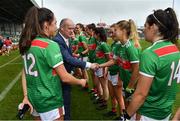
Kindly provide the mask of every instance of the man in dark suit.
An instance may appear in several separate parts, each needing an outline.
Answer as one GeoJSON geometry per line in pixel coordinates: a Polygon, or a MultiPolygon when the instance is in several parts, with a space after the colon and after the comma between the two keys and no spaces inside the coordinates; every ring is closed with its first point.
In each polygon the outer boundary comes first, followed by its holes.
{"type": "MultiPolygon", "coordinates": [[[[59,30],[57,34],[54,39],[54,41],[58,43],[60,47],[61,51],[63,57],[64,65],[68,73],[72,73],[72,71],[74,67],[78,67],[83,68],[81,69],[88,68],[95,69],[97,65],[88,62],[84,62],[77,59],[72,56],[71,46],[69,42],[69,40],[72,35],[74,31],[75,26],[72,20],[67,18],[61,20],[59,30]]],[[[70,110],[71,92],[71,86],[69,84],[63,83],[62,85],[63,93],[64,103],[65,111],[65,115],[64,119],[66,120],[70,120],[70,110]]]]}

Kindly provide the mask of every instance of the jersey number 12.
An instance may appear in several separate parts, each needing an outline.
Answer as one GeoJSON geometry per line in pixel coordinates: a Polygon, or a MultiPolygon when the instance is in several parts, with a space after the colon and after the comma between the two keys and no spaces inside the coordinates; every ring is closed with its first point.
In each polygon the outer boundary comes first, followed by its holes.
{"type": "Polygon", "coordinates": [[[23,56],[24,61],[25,73],[30,75],[36,77],[38,76],[38,72],[37,71],[33,71],[33,68],[35,64],[35,56],[34,58],[33,54],[29,53],[29,54],[23,56]],[[27,60],[31,60],[32,63],[28,66],[30,67],[27,67],[27,60]]]}

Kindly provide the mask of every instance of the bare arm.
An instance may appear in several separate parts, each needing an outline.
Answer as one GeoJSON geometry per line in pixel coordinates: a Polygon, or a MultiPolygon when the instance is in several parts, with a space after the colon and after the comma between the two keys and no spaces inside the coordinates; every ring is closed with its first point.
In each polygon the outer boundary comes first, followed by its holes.
{"type": "Polygon", "coordinates": [[[140,75],[137,85],[137,87],[133,95],[132,100],[129,105],[127,109],[127,114],[128,112],[129,116],[131,116],[136,113],[136,112],[144,102],[148,94],[150,88],[153,81],[153,78],[144,76],[142,75],[140,75]]]}
{"type": "Polygon", "coordinates": [[[178,120],[176,121],[180,120],[180,108],[179,108],[176,113],[172,120],[178,120]]]}
{"type": "Polygon", "coordinates": [[[23,102],[21,103],[26,104],[28,104],[30,107],[30,113],[34,112],[33,111],[33,107],[29,101],[28,98],[27,94],[27,90],[26,79],[24,69],[22,71],[22,84],[24,99],[23,97],[23,102]]]}
{"type": "Polygon", "coordinates": [[[76,48],[73,53],[75,53],[76,54],[78,50],[78,45],[76,45],[76,48]]]}
{"type": "Polygon", "coordinates": [[[115,64],[115,60],[113,59],[112,59],[107,62],[99,65],[100,68],[104,67],[108,67],[114,65],[115,64]]]}
{"type": "Polygon", "coordinates": [[[73,76],[67,72],[63,64],[62,64],[57,67],[55,69],[57,73],[60,77],[62,81],[70,84],[75,84],[80,85],[84,87],[86,83],[86,80],[84,79],[78,79],[73,76]]]}
{"type": "Polygon", "coordinates": [[[83,43],[83,48],[86,49],[82,52],[80,53],[84,54],[88,53],[89,50],[87,45],[84,41],[83,43]]]}
{"type": "Polygon", "coordinates": [[[135,85],[139,75],[139,63],[134,63],[130,66],[132,66],[132,73],[129,84],[128,83],[128,88],[130,88],[134,89],[135,87],[135,85]]]}
{"type": "Polygon", "coordinates": [[[27,92],[26,79],[24,69],[22,71],[22,83],[23,93],[24,97],[27,96],[27,92]]]}

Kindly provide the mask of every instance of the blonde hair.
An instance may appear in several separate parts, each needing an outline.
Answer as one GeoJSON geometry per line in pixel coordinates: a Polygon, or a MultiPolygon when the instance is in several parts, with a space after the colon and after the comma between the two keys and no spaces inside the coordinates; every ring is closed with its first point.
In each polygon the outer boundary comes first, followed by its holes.
{"type": "Polygon", "coordinates": [[[138,48],[140,47],[139,40],[139,36],[137,30],[137,28],[133,20],[131,19],[128,20],[130,21],[124,20],[119,21],[116,25],[121,29],[125,29],[127,32],[127,34],[128,38],[133,40],[134,42],[134,46],[138,48]]]}

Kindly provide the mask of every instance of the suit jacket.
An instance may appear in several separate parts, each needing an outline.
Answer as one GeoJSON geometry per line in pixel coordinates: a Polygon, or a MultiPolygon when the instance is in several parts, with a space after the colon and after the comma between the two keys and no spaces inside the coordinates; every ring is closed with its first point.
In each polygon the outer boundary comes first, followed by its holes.
{"type": "Polygon", "coordinates": [[[69,48],[66,44],[65,41],[62,36],[58,33],[57,34],[53,40],[58,43],[58,44],[60,48],[63,59],[64,65],[68,73],[72,73],[71,72],[75,66],[76,67],[83,68],[83,70],[86,66],[86,62],[81,61],[77,59],[72,56],[71,43],[69,43],[69,48]]]}

